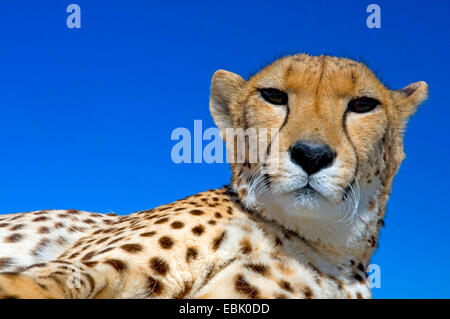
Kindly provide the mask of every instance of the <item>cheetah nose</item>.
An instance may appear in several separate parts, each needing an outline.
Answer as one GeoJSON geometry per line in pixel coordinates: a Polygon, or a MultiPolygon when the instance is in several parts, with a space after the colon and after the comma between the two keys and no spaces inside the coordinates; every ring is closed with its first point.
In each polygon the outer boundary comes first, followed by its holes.
{"type": "Polygon", "coordinates": [[[298,165],[309,175],[311,175],[331,165],[336,155],[328,145],[322,144],[299,141],[292,147],[290,152],[292,161],[298,165]]]}

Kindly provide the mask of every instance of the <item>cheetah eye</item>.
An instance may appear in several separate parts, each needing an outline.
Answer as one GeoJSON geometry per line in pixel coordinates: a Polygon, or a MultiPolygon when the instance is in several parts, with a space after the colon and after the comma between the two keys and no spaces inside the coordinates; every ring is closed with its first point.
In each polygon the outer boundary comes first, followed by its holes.
{"type": "Polygon", "coordinates": [[[266,88],[262,89],[259,89],[261,96],[268,102],[275,105],[286,105],[288,101],[288,96],[286,93],[274,88],[266,88]]]}
{"type": "Polygon", "coordinates": [[[362,97],[351,100],[348,105],[348,109],[350,112],[361,113],[365,113],[371,111],[376,108],[379,104],[381,104],[378,100],[368,97],[362,97]]]}

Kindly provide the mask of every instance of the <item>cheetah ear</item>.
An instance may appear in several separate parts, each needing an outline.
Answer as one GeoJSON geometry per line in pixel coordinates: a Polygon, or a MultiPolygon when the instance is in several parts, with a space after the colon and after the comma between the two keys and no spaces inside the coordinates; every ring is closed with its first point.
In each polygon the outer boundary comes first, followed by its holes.
{"type": "Polygon", "coordinates": [[[234,73],[222,70],[219,70],[214,73],[212,80],[210,100],[210,112],[216,124],[223,134],[226,128],[234,128],[230,106],[233,101],[238,95],[241,89],[246,86],[246,81],[240,76],[234,73]]]}
{"type": "Polygon", "coordinates": [[[412,115],[416,110],[419,105],[427,99],[428,95],[428,87],[427,83],[423,81],[419,81],[411,84],[402,89],[393,91],[396,102],[397,108],[402,118],[406,119],[412,115]]]}

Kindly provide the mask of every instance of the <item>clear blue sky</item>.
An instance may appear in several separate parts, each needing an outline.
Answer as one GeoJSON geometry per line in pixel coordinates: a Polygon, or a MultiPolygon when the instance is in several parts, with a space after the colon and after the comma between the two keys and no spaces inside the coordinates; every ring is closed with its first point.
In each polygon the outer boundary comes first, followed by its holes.
{"type": "Polygon", "coordinates": [[[419,298],[450,297],[450,279],[448,273],[450,261],[449,166],[450,69],[449,65],[450,1],[244,1],[161,1],[158,5],[152,1],[72,0],[32,1],[1,0],[0,9],[0,213],[7,213],[52,208],[73,208],[102,212],[113,211],[122,214],[153,207],[206,189],[219,187],[228,182],[230,175],[227,164],[174,164],[169,154],[174,143],[169,137],[175,127],[193,128],[193,119],[201,119],[205,128],[213,126],[208,107],[210,78],[216,69],[221,67],[247,76],[280,54],[304,51],[314,54],[341,55],[365,59],[390,88],[400,88],[414,81],[425,80],[430,84],[430,98],[410,122],[405,142],[407,157],[396,178],[379,247],[372,261],[382,266],[381,288],[373,291],[376,298],[406,297],[419,298]],[[66,6],[74,1],[82,8],[82,28],[78,30],[66,28],[66,6]],[[373,2],[380,4],[382,12],[382,29],[366,28],[366,6],[373,2]]]}

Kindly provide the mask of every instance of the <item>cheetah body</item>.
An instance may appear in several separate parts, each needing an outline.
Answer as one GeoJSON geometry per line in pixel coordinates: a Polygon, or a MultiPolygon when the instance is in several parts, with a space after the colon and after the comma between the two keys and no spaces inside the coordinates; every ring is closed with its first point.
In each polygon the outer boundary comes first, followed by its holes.
{"type": "MultiPolygon", "coordinates": [[[[299,235],[247,211],[240,204],[236,195],[223,188],[198,194],[165,206],[124,216],[105,215],[73,210],[51,210],[1,216],[0,222],[2,226],[0,250],[3,266],[2,271],[28,275],[38,280],[40,284],[48,289],[57,277],[57,282],[75,281],[79,272],[81,285],[87,290],[79,290],[79,298],[146,298],[150,297],[169,298],[343,298],[370,297],[370,290],[366,281],[366,274],[354,264],[336,265],[324,259],[299,235]],[[91,273],[93,280],[84,275],[91,273]]],[[[0,293],[14,295],[13,284],[2,286],[0,293]]],[[[51,297],[50,292],[39,287],[42,297],[51,297]]],[[[21,292],[27,297],[34,297],[33,290],[21,292]]],[[[55,297],[66,297],[64,293],[55,297]]]]}
{"type": "Polygon", "coordinates": [[[232,179],[228,187],[197,194],[167,205],[125,216],[99,214],[72,210],[50,210],[0,216],[0,297],[23,298],[367,298],[371,296],[367,271],[371,256],[376,246],[394,176],[404,156],[402,136],[406,121],[428,94],[426,82],[416,82],[401,90],[390,90],[383,86],[365,65],[348,59],[323,56],[316,57],[300,54],[280,59],[246,81],[238,75],[218,70],[213,77],[210,104],[211,113],[225,140],[229,151],[236,149],[226,132],[227,128],[276,128],[265,151],[266,157],[255,163],[251,161],[247,143],[243,162],[231,161],[232,179]],[[317,171],[306,173],[308,167],[292,160],[292,146],[299,142],[327,144],[334,153],[333,162],[317,171]],[[361,111],[349,107],[355,101],[364,107],[361,111]],[[374,106],[368,112],[363,109],[371,102],[374,106]],[[273,153],[279,158],[273,162],[273,153]]]}

